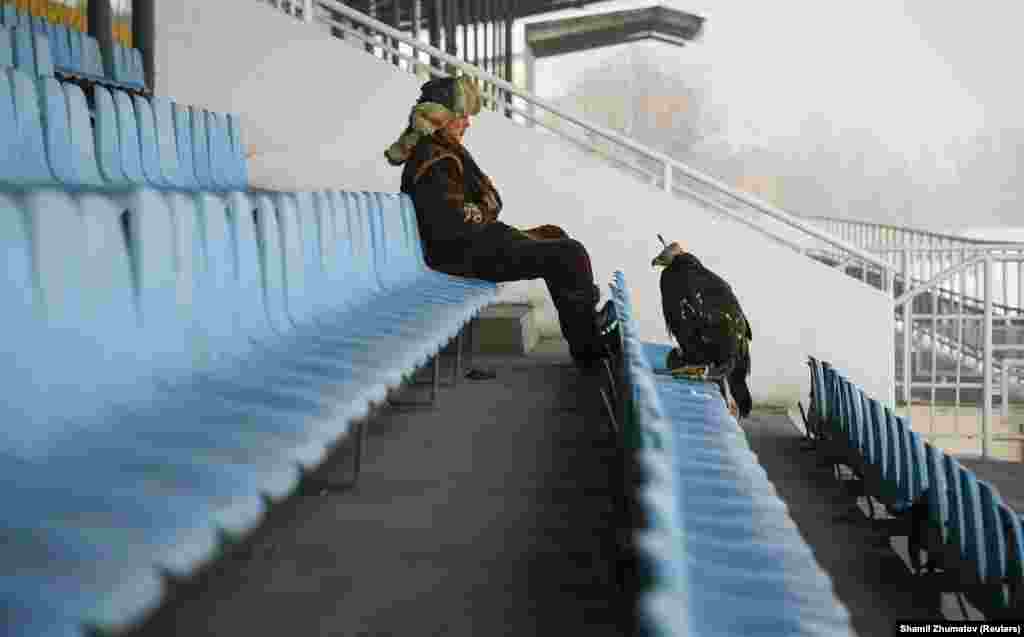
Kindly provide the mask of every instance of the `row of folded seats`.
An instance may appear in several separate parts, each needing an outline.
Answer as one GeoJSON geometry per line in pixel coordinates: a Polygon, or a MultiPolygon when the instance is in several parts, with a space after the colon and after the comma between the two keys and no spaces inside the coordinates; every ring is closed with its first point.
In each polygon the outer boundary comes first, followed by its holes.
{"type": "Polygon", "coordinates": [[[494,284],[431,272],[425,265],[413,206],[405,195],[356,192],[276,192],[248,190],[237,120],[97,87],[94,129],[80,87],[7,69],[0,75],[0,303],[4,317],[0,338],[0,423],[0,496],[5,512],[0,521],[0,634],[39,637],[78,635],[79,622],[118,627],[130,622],[162,599],[163,583],[153,565],[184,574],[214,554],[219,541],[253,528],[273,500],[291,493],[300,478],[298,467],[315,465],[351,422],[437,352],[496,294],[494,284]]]}
{"type": "Polygon", "coordinates": [[[636,589],[639,633],[646,636],[815,635],[853,635],[848,612],[836,598],[829,577],[820,568],[746,440],[745,433],[730,414],[716,384],[672,378],[662,366],[670,347],[640,341],[624,276],[617,271],[611,295],[622,326],[623,345],[620,422],[630,464],[631,511],[637,567],[636,589]]]}
{"type": "Polygon", "coordinates": [[[880,501],[890,517],[877,522],[890,535],[909,537],[911,567],[916,574],[938,576],[935,568],[945,572],[944,589],[962,593],[988,618],[1020,617],[1024,609],[1024,531],[1020,515],[1004,502],[995,487],[977,478],[974,473],[911,429],[909,419],[895,415],[889,407],[871,397],[830,363],[809,357],[811,388],[810,407],[806,418],[808,434],[817,450],[830,465],[849,467],[861,487],[854,492],[867,496],[872,518],[875,514],[871,498],[880,501]]]}
{"type": "Polygon", "coordinates": [[[99,44],[93,36],[57,23],[16,11],[14,5],[4,3],[0,28],[0,65],[13,65],[34,76],[43,77],[53,76],[55,71],[65,75],[138,90],[146,89],[142,55],[138,49],[126,47],[117,42],[113,42],[109,65],[105,65],[99,44]]]}

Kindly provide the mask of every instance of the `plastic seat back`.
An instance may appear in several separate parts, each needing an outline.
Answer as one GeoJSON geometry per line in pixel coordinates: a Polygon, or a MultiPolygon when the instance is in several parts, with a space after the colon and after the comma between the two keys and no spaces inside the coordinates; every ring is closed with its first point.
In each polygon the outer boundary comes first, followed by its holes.
{"type": "Polygon", "coordinates": [[[59,82],[52,78],[40,78],[37,83],[40,93],[42,116],[47,159],[51,171],[58,181],[68,186],[77,186],[77,175],[72,163],[74,158],[70,150],[69,111],[65,93],[59,82]]]}
{"type": "Polygon", "coordinates": [[[984,526],[979,485],[976,477],[972,471],[960,466],[960,484],[962,492],[964,543],[966,550],[964,555],[968,561],[974,565],[979,582],[985,580],[988,574],[987,553],[985,546],[986,540],[984,533],[984,526]]]}
{"type": "Polygon", "coordinates": [[[137,121],[138,136],[140,145],[141,168],[145,181],[150,187],[164,189],[170,187],[170,184],[163,175],[160,158],[160,144],[158,137],[152,105],[146,98],[136,95],[132,99],[137,121]]]}
{"type": "Polygon", "coordinates": [[[155,96],[149,101],[153,111],[158,147],[158,158],[162,178],[167,185],[172,188],[181,189],[186,186],[180,167],[175,126],[175,119],[170,100],[164,97],[155,96]]]}
{"type": "Polygon", "coordinates": [[[217,190],[216,186],[212,180],[209,145],[206,122],[206,112],[200,108],[192,107],[191,112],[191,139],[193,159],[193,167],[198,185],[201,190],[217,190]]]}
{"type": "Polygon", "coordinates": [[[944,544],[949,542],[949,494],[945,474],[945,463],[943,457],[944,453],[929,443],[925,443],[925,455],[930,479],[927,492],[928,498],[928,515],[931,526],[938,531],[941,540],[944,544]]]}
{"type": "Polygon", "coordinates": [[[946,481],[949,505],[949,543],[957,547],[962,555],[966,556],[966,532],[964,519],[963,490],[961,483],[961,466],[955,459],[948,455],[943,456],[944,465],[943,469],[946,481]]]}
{"type": "Polygon", "coordinates": [[[984,581],[994,580],[1001,583],[1007,574],[1007,534],[1000,516],[999,509],[1002,499],[995,487],[983,481],[978,481],[980,499],[982,526],[982,535],[985,540],[986,572],[983,576],[984,581]]]}
{"type": "Polygon", "coordinates": [[[96,188],[104,185],[104,179],[100,173],[96,157],[97,146],[88,106],[85,95],[80,86],[66,82],[63,86],[69,117],[69,147],[70,161],[75,173],[75,183],[82,187],[96,188]]]}
{"type": "Polygon", "coordinates": [[[68,60],[70,70],[77,74],[83,74],[84,68],[83,34],[75,28],[69,28],[67,32],[68,34],[68,60]]]}
{"type": "MultiPolygon", "coordinates": [[[[247,200],[231,201],[226,204],[212,196],[192,196],[181,192],[178,197],[198,202],[195,210],[200,246],[196,251],[199,261],[198,288],[199,298],[196,304],[197,318],[208,341],[203,350],[214,361],[228,360],[252,349],[251,339],[264,336],[264,331],[253,329],[252,316],[241,317],[243,311],[253,312],[252,305],[243,302],[240,284],[239,251],[237,247],[239,219],[252,216],[251,204],[247,200]]],[[[247,246],[240,252],[248,258],[257,259],[255,246],[247,246]]],[[[257,305],[258,312],[263,313],[262,305],[257,305]]],[[[252,238],[251,229],[245,236],[252,238]]],[[[250,267],[245,270],[247,275],[252,271],[250,267]]]]}
{"type": "Polygon", "coordinates": [[[882,403],[873,398],[869,400],[868,410],[869,418],[869,426],[871,430],[872,442],[871,463],[879,469],[883,481],[888,478],[888,458],[886,453],[887,449],[885,442],[885,429],[883,425],[885,417],[882,403]]]}
{"type": "Polygon", "coordinates": [[[301,321],[314,320],[329,310],[328,298],[321,246],[322,242],[321,213],[324,204],[319,200],[322,193],[305,191],[300,191],[292,195],[295,206],[297,232],[291,231],[290,224],[285,229],[284,237],[288,243],[286,253],[289,257],[297,251],[302,262],[302,277],[303,287],[300,298],[296,298],[298,290],[290,289],[290,295],[294,300],[289,303],[295,319],[301,321]]]}
{"type": "Polygon", "coordinates": [[[329,291],[333,311],[344,311],[353,306],[357,293],[353,287],[355,264],[354,250],[349,226],[350,220],[350,208],[355,206],[347,192],[331,190],[326,192],[326,206],[324,210],[331,220],[325,225],[324,252],[327,259],[325,270],[327,284],[329,291]]]}
{"type": "Polygon", "coordinates": [[[896,416],[895,421],[895,428],[898,446],[900,472],[899,488],[898,492],[901,503],[906,504],[912,501],[913,479],[913,453],[909,425],[903,417],[896,416]]]}
{"type": "Polygon", "coordinates": [[[195,168],[195,162],[192,143],[192,112],[187,106],[176,104],[172,105],[175,128],[175,134],[178,162],[179,176],[185,190],[200,190],[201,187],[196,177],[195,168]]]}
{"type": "Polygon", "coordinates": [[[925,456],[924,440],[918,433],[911,430],[908,423],[906,429],[908,433],[910,442],[910,484],[909,503],[917,502],[926,493],[930,477],[925,456]]]}
{"type": "Polygon", "coordinates": [[[368,195],[362,192],[349,192],[348,197],[348,230],[352,249],[351,286],[353,302],[357,305],[364,303],[371,297],[381,292],[376,273],[371,211],[368,195]]]}
{"type": "Polygon", "coordinates": [[[81,71],[85,76],[101,79],[105,78],[104,66],[100,48],[96,39],[90,35],[82,33],[81,37],[82,51],[82,67],[81,71]]]}
{"type": "Polygon", "coordinates": [[[900,491],[906,479],[904,473],[906,469],[902,447],[901,437],[897,425],[897,418],[887,405],[884,409],[885,417],[883,425],[888,463],[887,479],[886,484],[891,496],[895,497],[900,491]]]}
{"type": "Polygon", "coordinates": [[[5,1],[0,4],[3,25],[9,28],[17,27],[20,22],[21,18],[16,5],[12,2],[5,1]]]}
{"type": "Polygon", "coordinates": [[[280,258],[268,265],[265,259],[268,254],[274,256],[279,254],[274,236],[277,232],[274,207],[268,194],[258,192],[250,198],[252,209],[249,215],[239,215],[235,219],[237,236],[238,264],[238,276],[240,291],[240,320],[243,331],[256,342],[269,343],[286,330],[282,304],[283,288],[280,258]],[[264,244],[268,236],[273,243],[269,248],[264,244]]]}
{"type": "Polygon", "coordinates": [[[137,186],[147,185],[147,181],[143,172],[138,121],[131,96],[124,91],[114,90],[113,95],[117,112],[118,130],[118,150],[121,156],[121,164],[122,172],[129,184],[137,186]]]}
{"type": "Polygon", "coordinates": [[[54,77],[54,63],[51,49],[49,36],[44,30],[41,32],[36,31],[32,33],[32,39],[34,52],[35,70],[36,77],[54,77]]]}
{"type": "Polygon", "coordinates": [[[35,33],[47,35],[48,33],[48,21],[43,16],[33,16],[29,13],[28,17],[32,28],[35,33]]]}
{"type": "Polygon", "coordinates": [[[859,409],[861,425],[861,455],[866,462],[872,465],[876,465],[875,451],[876,451],[874,442],[875,436],[872,413],[871,400],[859,387],[858,391],[860,398],[860,404],[859,409]]]}
{"type": "Polygon", "coordinates": [[[50,23],[48,26],[48,32],[55,70],[66,71],[70,70],[72,66],[68,33],[66,28],[63,24],[50,23]]]}
{"type": "Polygon", "coordinates": [[[6,27],[0,26],[0,69],[8,68],[14,66],[14,53],[12,35],[12,30],[6,27]]]}
{"type": "Polygon", "coordinates": [[[240,119],[239,115],[229,114],[227,117],[230,141],[232,149],[233,171],[235,182],[233,187],[239,189],[248,189],[248,174],[244,143],[243,143],[240,119]]]}
{"type": "Polygon", "coordinates": [[[117,187],[126,187],[131,183],[124,173],[124,166],[119,148],[121,132],[114,98],[106,87],[96,86],[94,90],[95,104],[95,118],[96,154],[100,173],[107,185],[117,187]]]}
{"type": "Polygon", "coordinates": [[[134,80],[137,87],[142,88],[146,88],[144,64],[142,54],[140,50],[132,48],[128,49],[129,59],[129,64],[133,71],[134,80]]]}
{"type": "Polygon", "coordinates": [[[14,66],[31,77],[37,77],[37,70],[35,58],[35,50],[31,28],[20,26],[16,26],[11,31],[14,66]]]}
{"type": "Polygon", "coordinates": [[[998,506],[998,511],[1002,527],[1006,532],[1007,552],[1007,558],[1006,575],[1017,588],[1024,582],[1024,529],[1019,515],[1004,503],[1000,502],[998,506]]]}
{"type": "Polygon", "coordinates": [[[234,189],[234,181],[230,175],[231,169],[230,165],[231,155],[230,141],[226,127],[226,123],[222,115],[208,110],[205,114],[206,120],[209,151],[210,171],[211,180],[217,190],[229,190],[234,189]]]}
{"type": "Polygon", "coordinates": [[[58,183],[50,170],[46,155],[46,146],[43,133],[41,105],[35,79],[17,69],[0,70],[10,82],[9,87],[13,94],[14,118],[5,119],[5,124],[14,128],[5,139],[6,155],[2,173],[6,184],[18,186],[35,186],[54,185],[58,183]]]}
{"type": "Polygon", "coordinates": [[[271,273],[277,272],[281,279],[271,281],[267,292],[281,290],[280,296],[274,294],[271,317],[281,324],[282,331],[287,330],[287,325],[306,323],[314,320],[314,312],[310,303],[302,243],[302,228],[300,224],[297,193],[275,193],[270,197],[274,207],[274,217],[265,229],[271,236],[263,242],[267,249],[266,264],[271,273]],[[282,312],[280,317],[274,316],[277,311],[282,312]]]}

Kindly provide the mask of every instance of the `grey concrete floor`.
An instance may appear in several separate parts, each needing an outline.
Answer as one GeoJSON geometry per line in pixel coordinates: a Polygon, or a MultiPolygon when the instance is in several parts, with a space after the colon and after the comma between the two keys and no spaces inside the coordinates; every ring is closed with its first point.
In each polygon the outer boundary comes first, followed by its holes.
{"type": "MultiPolygon", "coordinates": [[[[943,592],[944,585],[932,576],[916,576],[910,572],[906,538],[886,538],[866,519],[851,518],[853,522],[842,519],[856,503],[852,496],[840,493],[830,467],[819,467],[814,453],[801,450],[801,436],[786,415],[760,413],[756,411],[744,424],[752,450],[756,453],[769,478],[788,507],[790,514],[820,565],[831,576],[837,598],[844,603],[850,612],[854,629],[860,637],[888,636],[894,634],[894,627],[899,620],[965,619],[955,596],[943,592]]],[[[981,619],[982,615],[966,604],[967,619],[981,619]]],[[[868,508],[862,497],[857,505],[865,515],[868,508]]]]}
{"type": "MultiPolygon", "coordinates": [[[[543,343],[531,356],[516,358],[476,357],[475,365],[495,370],[499,377],[443,389],[438,409],[383,409],[372,418],[362,476],[356,488],[342,488],[351,470],[351,447],[341,443],[297,495],[275,507],[249,540],[177,590],[132,636],[203,635],[375,636],[630,635],[631,599],[620,589],[615,572],[615,494],[619,486],[619,459],[595,390],[570,367],[564,343],[543,343]]],[[[837,596],[849,608],[858,636],[890,635],[897,619],[957,617],[952,599],[909,573],[904,544],[880,538],[865,526],[836,520],[852,502],[839,496],[827,468],[818,467],[812,454],[800,450],[801,439],[784,414],[757,411],[743,424],[752,446],[817,559],[832,578],[837,596]]]]}
{"type": "MultiPolygon", "coordinates": [[[[439,408],[384,409],[372,418],[362,474],[356,488],[341,489],[352,467],[349,445],[341,444],[299,493],[277,507],[243,545],[178,590],[132,635],[226,636],[437,636],[626,635],[631,612],[616,583],[613,493],[621,481],[616,448],[596,396],[569,364],[564,345],[541,346],[534,356],[516,359],[476,358],[475,364],[496,370],[497,379],[462,383],[441,391],[439,408]]],[[[410,390],[424,397],[425,389],[410,390]]]]}

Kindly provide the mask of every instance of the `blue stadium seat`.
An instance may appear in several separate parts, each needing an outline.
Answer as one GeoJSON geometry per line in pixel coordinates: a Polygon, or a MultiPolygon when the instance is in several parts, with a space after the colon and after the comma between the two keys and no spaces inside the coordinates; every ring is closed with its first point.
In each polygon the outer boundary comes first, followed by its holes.
{"type": "Polygon", "coordinates": [[[237,179],[237,185],[233,188],[238,189],[243,189],[248,188],[248,177],[247,164],[244,144],[242,139],[240,119],[238,115],[228,114],[228,125],[232,149],[233,151],[232,157],[234,162],[237,179]]]}
{"type": "Polygon", "coordinates": [[[84,188],[98,188],[104,184],[97,160],[97,148],[90,114],[85,95],[81,88],[68,82],[63,87],[69,112],[69,145],[70,163],[75,175],[75,185],[84,188]]]}
{"type": "Polygon", "coordinates": [[[6,183],[26,187],[55,184],[55,180],[50,170],[46,157],[46,148],[42,128],[42,114],[34,78],[19,69],[8,69],[2,72],[10,83],[16,117],[4,120],[7,125],[16,123],[15,130],[5,137],[10,160],[3,168],[6,183]]]}
{"type": "Polygon", "coordinates": [[[21,14],[18,10],[16,5],[11,2],[0,3],[0,18],[2,18],[2,24],[8,28],[13,28],[18,26],[21,21],[21,14]]]}
{"type": "Polygon", "coordinates": [[[165,177],[161,161],[161,154],[162,145],[159,139],[153,108],[149,100],[141,96],[136,95],[132,99],[138,126],[138,137],[140,142],[142,171],[147,184],[153,188],[166,189],[172,186],[171,182],[165,177]]]}
{"type": "Polygon", "coordinates": [[[643,479],[638,497],[645,522],[635,538],[643,586],[638,604],[641,634],[676,635],[798,634],[852,634],[848,613],[835,598],[830,586],[779,499],[716,388],[705,383],[653,376],[652,364],[660,367],[669,347],[638,343],[623,276],[617,271],[611,294],[623,328],[625,389],[632,416],[626,415],[636,432],[624,432],[636,442],[643,479]]]}
{"type": "Polygon", "coordinates": [[[66,73],[74,68],[71,58],[68,31],[65,25],[51,22],[47,24],[47,34],[49,38],[50,47],[53,56],[54,70],[66,73]]]}
{"type": "Polygon", "coordinates": [[[79,30],[72,28],[68,28],[68,51],[69,71],[77,75],[85,76],[85,53],[83,43],[84,34],[79,30]]]}
{"type": "Polygon", "coordinates": [[[175,142],[178,160],[179,180],[185,190],[197,190],[201,188],[196,176],[195,160],[193,152],[192,131],[192,113],[190,108],[184,105],[173,104],[172,108],[175,134],[175,142]]]}
{"type": "Polygon", "coordinates": [[[105,80],[106,78],[101,51],[98,42],[93,36],[83,33],[81,35],[82,65],[80,70],[81,74],[88,78],[99,80],[105,80]]]}
{"type": "Polygon", "coordinates": [[[0,26],[0,69],[5,69],[14,66],[14,56],[13,31],[8,28],[0,26]]]}

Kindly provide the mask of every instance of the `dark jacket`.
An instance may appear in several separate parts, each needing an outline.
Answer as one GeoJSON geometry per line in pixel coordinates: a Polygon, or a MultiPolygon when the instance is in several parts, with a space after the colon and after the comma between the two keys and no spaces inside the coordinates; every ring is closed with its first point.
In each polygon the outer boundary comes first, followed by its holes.
{"type": "Polygon", "coordinates": [[[460,144],[439,131],[432,136],[422,138],[402,170],[401,191],[410,195],[414,204],[427,262],[430,267],[452,274],[470,276],[474,273],[473,261],[493,254],[496,246],[505,241],[527,239],[524,233],[497,220],[502,206],[501,198],[490,179],[484,174],[468,151],[460,144]]]}

